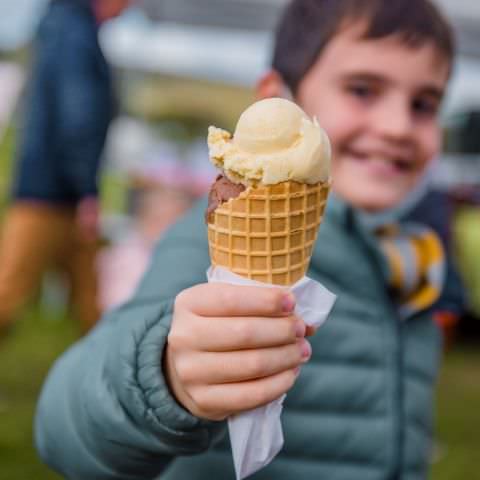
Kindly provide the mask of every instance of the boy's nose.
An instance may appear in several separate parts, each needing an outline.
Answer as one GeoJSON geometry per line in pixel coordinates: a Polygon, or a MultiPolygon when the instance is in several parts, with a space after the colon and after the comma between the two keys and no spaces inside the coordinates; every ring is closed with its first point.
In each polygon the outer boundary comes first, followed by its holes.
{"type": "Polygon", "coordinates": [[[409,106],[401,99],[391,99],[391,100],[378,107],[375,117],[375,128],[379,134],[389,140],[400,141],[408,140],[411,136],[413,132],[413,125],[412,118],[409,106]]]}

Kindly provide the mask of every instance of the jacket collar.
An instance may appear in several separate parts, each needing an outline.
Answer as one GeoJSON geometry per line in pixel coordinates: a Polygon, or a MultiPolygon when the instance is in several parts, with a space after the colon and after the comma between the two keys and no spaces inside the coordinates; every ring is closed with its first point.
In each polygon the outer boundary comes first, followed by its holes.
{"type": "MultiPolygon", "coordinates": [[[[326,214],[328,221],[337,225],[349,235],[355,236],[366,246],[373,256],[383,275],[385,274],[385,261],[383,253],[381,252],[378,240],[370,223],[365,220],[365,213],[357,209],[355,209],[349,204],[332,192],[329,195],[327,203],[326,214]]],[[[314,255],[318,250],[314,248],[314,255]]]]}
{"type": "Polygon", "coordinates": [[[351,220],[353,210],[351,206],[344,201],[334,193],[330,192],[327,203],[325,215],[332,221],[347,226],[351,220]]]}

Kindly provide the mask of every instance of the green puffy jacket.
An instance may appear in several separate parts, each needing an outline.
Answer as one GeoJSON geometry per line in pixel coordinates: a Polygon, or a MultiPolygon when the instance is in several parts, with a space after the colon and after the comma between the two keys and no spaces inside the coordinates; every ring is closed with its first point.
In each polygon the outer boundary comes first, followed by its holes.
{"type": "MultiPolygon", "coordinates": [[[[418,480],[427,478],[432,426],[432,398],[440,347],[440,333],[426,312],[402,322],[398,317],[385,287],[382,259],[374,240],[362,227],[351,209],[333,198],[321,228],[309,273],[338,296],[330,318],[311,340],[314,353],[287,397],[282,417],[285,440],[284,448],[269,466],[252,476],[252,480],[313,479],[338,480],[418,480]]],[[[233,464],[224,422],[210,422],[193,417],[173,400],[162,376],[161,359],[170,324],[174,297],[183,289],[204,281],[209,258],[202,212],[205,205],[201,204],[171,230],[158,245],[150,269],[132,300],[106,317],[91,334],[77,343],[59,359],[49,375],[40,398],[36,419],[36,443],[41,456],[47,463],[70,479],[118,479],[206,480],[234,478],[233,464]]]]}

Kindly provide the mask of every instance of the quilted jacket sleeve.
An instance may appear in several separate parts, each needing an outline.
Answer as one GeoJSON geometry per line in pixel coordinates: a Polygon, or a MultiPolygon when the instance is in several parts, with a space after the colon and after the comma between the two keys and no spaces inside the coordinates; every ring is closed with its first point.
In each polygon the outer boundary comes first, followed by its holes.
{"type": "Polygon", "coordinates": [[[151,267],[133,298],[119,309],[108,314],[91,333],[68,350],[54,365],[43,388],[36,415],[35,436],[38,450],[44,461],[66,477],[72,479],[140,479],[155,478],[168,464],[174,456],[199,453],[208,448],[214,436],[223,430],[223,423],[207,422],[194,417],[178,405],[171,396],[162,375],[161,359],[170,324],[174,298],[179,291],[204,280],[209,261],[201,210],[205,206],[201,205],[176,226],[157,247],[151,267]]]}

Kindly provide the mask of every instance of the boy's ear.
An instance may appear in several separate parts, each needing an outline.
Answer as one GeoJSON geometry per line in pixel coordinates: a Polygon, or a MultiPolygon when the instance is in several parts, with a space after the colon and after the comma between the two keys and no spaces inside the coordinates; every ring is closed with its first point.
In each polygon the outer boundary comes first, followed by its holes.
{"type": "Polygon", "coordinates": [[[289,89],[284,82],[281,76],[278,72],[273,69],[271,69],[263,75],[257,83],[256,90],[256,94],[258,99],[263,99],[275,97],[279,97],[284,98],[291,99],[291,94],[289,89]]]}

